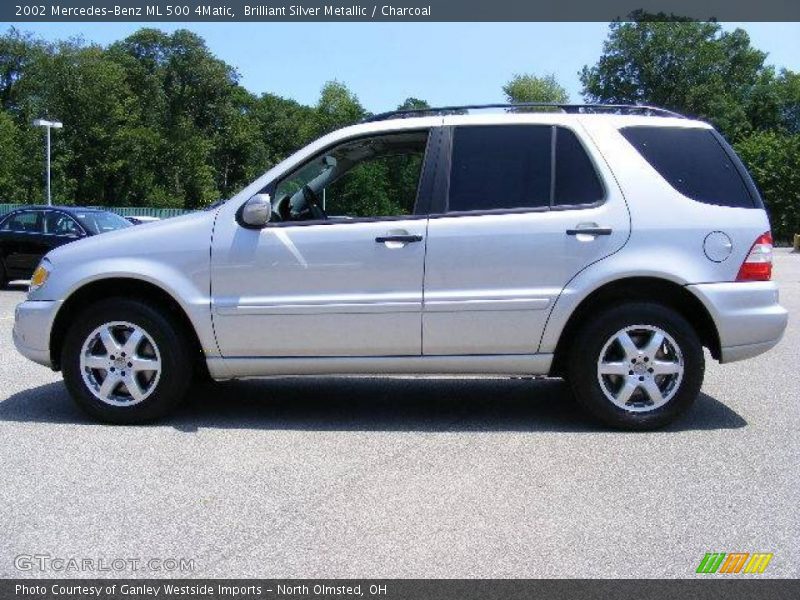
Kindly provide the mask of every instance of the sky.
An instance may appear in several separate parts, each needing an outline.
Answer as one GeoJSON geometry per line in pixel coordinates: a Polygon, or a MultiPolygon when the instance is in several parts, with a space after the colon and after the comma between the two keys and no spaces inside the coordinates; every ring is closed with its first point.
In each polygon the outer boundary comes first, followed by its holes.
{"type": "MultiPolygon", "coordinates": [[[[242,85],[256,94],[270,92],[308,104],[314,104],[324,83],[335,78],[348,86],[370,112],[390,111],[409,96],[423,99],[435,106],[503,101],[502,86],[516,73],[554,74],[576,103],[582,101],[578,72],[584,65],[596,63],[608,31],[608,23],[181,23],[9,23],[51,41],[76,36],[105,45],[123,38],[144,26],[170,31],[183,27],[201,34],[214,54],[236,68],[242,85]]],[[[750,34],[752,45],[768,53],[768,64],[800,71],[800,23],[723,23],[724,29],[743,28],[750,34]]]]}

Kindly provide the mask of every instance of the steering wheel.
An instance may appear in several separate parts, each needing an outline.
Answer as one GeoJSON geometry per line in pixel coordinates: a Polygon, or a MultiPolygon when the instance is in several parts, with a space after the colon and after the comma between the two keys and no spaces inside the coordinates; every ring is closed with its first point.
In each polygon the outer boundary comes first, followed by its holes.
{"type": "Polygon", "coordinates": [[[304,185],[302,189],[303,197],[313,220],[327,220],[328,216],[322,207],[318,196],[308,185],[304,185]]]}

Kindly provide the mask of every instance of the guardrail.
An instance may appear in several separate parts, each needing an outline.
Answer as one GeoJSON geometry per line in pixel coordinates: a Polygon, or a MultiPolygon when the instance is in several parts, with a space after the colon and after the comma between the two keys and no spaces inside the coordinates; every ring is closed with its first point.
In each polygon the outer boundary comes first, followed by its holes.
{"type": "MultiPolygon", "coordinates": [[[[193,211],[177,208],[130,207],[102,207],[96,206],[93,208],[101,208],[125,216],[151,216],[163,219],[186,214],[193,211]]],[[[0,216],[4,215],[18,208],[30,205],[27,204],[0,203],[0,216]]]]}

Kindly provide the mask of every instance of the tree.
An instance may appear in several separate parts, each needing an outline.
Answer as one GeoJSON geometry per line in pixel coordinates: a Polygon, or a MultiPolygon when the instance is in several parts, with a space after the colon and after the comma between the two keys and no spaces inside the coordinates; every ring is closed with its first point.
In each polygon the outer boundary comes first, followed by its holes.
{"type": "Polygon", "coordinates": [[[789,241],[794,233],[800,233],[800,134],[789,135],[776,132],[756,132],[736,143],[735,149],[746,165],[762,194],[770,214],[773,235],[778,240],[789,241]]]}
{"type": "Polygon", "coordinates": [[[558,82],[553,74],[540,77],[530,74],[517,74],[502,88],[508,103],[518,103],[533,102],[566,103],[569,99],[568,93],[558,82]]]}
{"type": "Polygon", "coordinates": [[[251,177],[273,166],[312,140],[315,136],[317,124],[317,113],[315,109],[274,94],[264,94],[254,104],[251,115],[258,137],[259,145],[255,161],[256,171],[251,173],[251,177]]]}
{"type": "Polygon", "coordinates": [[[321,135],[342,127],[356,123],[361,120],[367,115],[367,111],[363,108],[355,94],[350,91],[346,85],[336,80],[328,81],[323,87],[316,108],[316,134],[321,135]]]}
{"type": "Polygon", "coordinates": [[[725,33],[717,22],[699,22],[681,18],[637,12],[632,14],[633,21],[611,23],[600,59],[593,67],[585,66],[580,74],[585,98],[588,102],[652,104],[709,120],[730,137],[735,138],[752,130],[769,127],[776,121],[775,110],[764,115],[765,97],[770,94],[771,74],[764,66],[765,54],[751,46],[747,33],[740,29],[725,33]]]}
{"type": "Polygon", "coordinates": [[[7,110],[16,111],[19,107],[20,98],[18,92],[18,84],[33,62],[40,58],[47,48],[43,42],[34,39],[32,35],[21,32],[12,26],[5,35],[0,36],[0,107],[7,110]]]}
{"type": "Polygon", "coordinates": [[[17,173],[22,161],[18,143],[19,131],[12,117],[6,111],[0,111],[0,203],[14,202],[19,200],[21,191],[17,179],[17,173]]]}

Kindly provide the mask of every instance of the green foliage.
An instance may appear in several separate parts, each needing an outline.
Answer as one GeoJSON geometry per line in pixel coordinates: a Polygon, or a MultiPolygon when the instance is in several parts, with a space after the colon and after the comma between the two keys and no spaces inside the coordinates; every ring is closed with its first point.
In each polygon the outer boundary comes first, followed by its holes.
{"type": "Polygon", "coordinates": [[[636,12],[634,21],[612,23],[600,58],[596,65],[584,67],[580,75],[586,100],[591,102],[652,104],[709,120],[728,136],[735,138],[752,130],[773,126],[777,118],[777,112],[770,99],[773,75],[764,65],[765,53],[753,48],[746,32],[740,29],[725,33],[717,22],[700,22],[636,12]]]}
{"type": "Polygon", "coordinates": [[[793,234],[800,232],[800,135],[774,132],[756,132],[740,140],[735,144],[735,148],[750,172],[760,190],[769,209],[773,234],[776,240],[789,241],[793,234]]]}
{"type": "Polygon", "coordinates": [[[586,101],[606,103],[639,103],[659,106],[710,121],[733,142],[763,193],[776,237],[786,239],[793,233],[800,232],[800,177],[798,167],[798,135],[800,131],[800,75],[787,70],[778,72],[763,63],[767,55],[751,46],[748,35],[740,29],[725,33],[717,22],[699,22],[670,15],[635,12],[630,22],[612,22],[601,56],[595,66],[585,66],[580,74],[586,101]]]}
{"type": "Polygon", "coordinates": [[[394,216],[412,214],[415,202],[422,160],[422,156],[418,154],[404,154],[377,159],[358,164],[344,176],[329,187],[328,192],[332,214],[354,216],[394,216]]]}
{"type": "Polygon", "coordinates": [[[502,88],[508,103],[541,102],[566,103],[570,99],[567,91],[559,84],[554,75],[550,74],[543,77],[538,77],[532,74],[517,74],[502,88]]]}
{"type": "Polygon", "coordinates": [[[16,175],[21,164],[21,157],[18,144],[19,132],[14,120],[6,113],[0,112],[0,197],[6,202],[16,202],[18,193],[15,183],[16,175]]]}
{"type": "Polygon", "coordinates": [[[342,83],[334,80],[326,83],[322,89],[320,99],[316,107],[316,113],[315,117],[316,123],[315,134],[321,135],[362,120],[368,113],[360,104],[357,97],[342,83]]]}
{"type": "Polygon", "coordinates": [[[52,133],[52,174],[54,202],[66,204],[99,204],[113,206],[201,207],[220,198],[230,196],[255,177],[322,133],[361,120],[367,113],[344,84],[335,81],[325,84],[317,107],[305,106],[269,93],[258,98],[239,85],[236,71],[211,53],[201,37],[185,29],[169,34],[148,27],[108,47],[86,44],[79,38],[50,45],[11,27],[0,41],[0,201],[37,202],[43,197],[43,130],[30,126],[33,118],[44,117],[61,120],[65,127],[52,133]]]}

